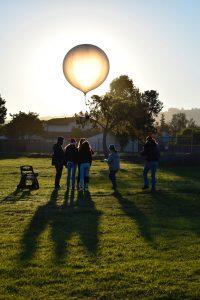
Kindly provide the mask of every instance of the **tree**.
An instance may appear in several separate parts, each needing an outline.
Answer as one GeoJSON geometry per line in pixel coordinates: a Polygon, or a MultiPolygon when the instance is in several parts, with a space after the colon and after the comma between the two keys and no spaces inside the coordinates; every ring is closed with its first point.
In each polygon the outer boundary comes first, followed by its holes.
{"type": "Polygon", "coordinates": [[[42,135],[43,133],[43,126],[42,121],[38,118],[38,114],[33,112],[29,112],[28,114],[25,113],[20,111],[18,114],[15,114],[11,115],[12,119],[7,125],[6,123],[6,135],[13,138],[22,138],[22,139],[26,137],[30,138],[30,136],[35,135],[42,135]]]}
{"type": "Polygon", "coordinates": [[[150,131],[155,130],[155,118],[162,109],[163,103],[159,99],[159,94],[154,90],[148,90],[143,93],[140,93],[139,89],[135,87],[132,80],[126,75],[122,75],[112,81],[110,85],[110,89],[109,94],[115,97],[120,98],[126,100],[127,108],[123,124],[125,126],[120,126],[119,130],[120,130],[121,135],[127,135],[130,137],[134,137],[138,136],[143,135],[150,131]]]}
{"type": "Polygon", "coordinates": [[[142,100],[142,102],[146,107],[151,116],[152,117],[153,117],[157,116],[162,109],[163,108],[163,104],[159,99],[159,95],[157,91],[153,90],[148,90],[143,93],[141,98],[142,100]]]}
{"type": "Polygon", "coordinates": [[[118,134],[116,135],[120,148],[120,152],[123,152],[124,149],[127,145],[129,141],[129,136],[124,134],[118,134]]]}
{"type": "Polygon", "coordinates": [[[174,134],[180,133],[184,129],[187,127],[188,121],[186,118],[186,115],[183,113],[177,113],[179,114],[174,114],[172,117],[172,119],[170,123],[170,128],[174,134]]]}
{"type": "Polygon", "coordinates": [[[129,139],[140,135],[148,130],[152,130],[153,124],[155,120],[155,116],[160,112],[162,105],[158,98],[158,93],[155,91],[147,91],[142,94],[138,91],[140,90],[134,86],[132,79],[125,75],[122,75],[111,82],[109,91],[103,96],[93,95],[87,104],[90,112],[84,115],[82,112],[75,116],[78,124],[85,126],[86,122],[90,121],[93,126],[96,127],[101,128],[103,132],[103,148],[105,156],[107,155],[107,149],[106,138],[108,133],[111,132],[118,136],[125,136],[129,139]]]}
{"type": "Polygon", "coordinates": [[[166,125],[164,113],[161,114],[160,124],[160,128],[163,132],[165,129],[165,127],[166,125]]]}
{"type": "Polygon", "coordinates": [[[1,94],[0,96],[0,125],[3,124],[4,124],[6,118],[7,110],[5,106],[6,101],[1,97],[1,94]]]}
{"type": "Polygon", "coordinates": [[[159,128],[160,132],[168,132],[169,130],[169,126],[166,122],[165,120],[165,116],[163,112],[161,115],[160,121],[160,125],[159,128]]]}
{"type": "Polygon", "coordinates": [[[193,129],[198,128],[198,126],[193,118],[192,118],[188,121],[187,126],[188,128],[192,128],[193,129]]]}
{"type": "Polygon", "coordinates": [[[110,89],[108,93],[110,95],[115,98],[120,98],[125,100],[129,100],[131,99],[135,101],[140,96],[139,89],[135,87],[135,86],[133,83],[132,79],[131,79],[126,75],[121,75],[113,80],[110,84],[110,89]]]}
{"type": "MultiPolygon", "coordinates": [[[[133,94],[133,99],[131,96],[130,99],[126,117],[125,125],[126,131],[123,133],[127,133],[131,138],[137,137],[142,139],[145,135],[156,131],[156,127],[155,118],[162,109],[162,103],[159,99],[159,95],[156,91],[152,90],[150,91],[146,91],[143,93],[138,93],[138,97],[137,94],[133,94]]],[[[124,127],[121,128],[124,130],[124,127]]]]}
{"type": "Polygon", "coordinates": [[[112,132],[115,129],[120,125],[124,119],[123,113],[125,104],[123,100],[119,99],[114,99],[112,96],[108,95],[101,96],[101,97],[97,95],[93,95],[89,101],[88,99],[89,114],[87,113],[85,114],[81,112],[77,115],[78,114],[75,115],[77,123],[82,125],[84,127],[87,122],[89,121],[94,128],[101,128],[103,132],[103,150],[106,157],[108,155],[106,140],[108,132],[112,132]]]}

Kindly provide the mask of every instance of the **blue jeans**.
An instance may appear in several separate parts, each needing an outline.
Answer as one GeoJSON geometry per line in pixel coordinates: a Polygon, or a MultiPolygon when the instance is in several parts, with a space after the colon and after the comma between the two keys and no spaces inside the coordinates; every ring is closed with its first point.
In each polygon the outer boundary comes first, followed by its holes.
{"type": "Polygon", "coordinates": [[[84,188],[85,186],[86,185],[87,185],[89,181],[89,177],[90,163],[81,163],[80,166],[80,179],[79,186],[80,188],[84,188]]]}
{"type": "Polygon", "coordinates": [[[72,162],[67,162],[67,166],[66,164],[67,170],[67,186],[69,189],[70,185],[70,181],[72,181],[72,188],[75,188],[75,179],[77,164],[76,164],[72,162]]]}
{"type": "Polygon", "coordinates": [[[147,187],[149,186],[148,176],[148,172],[151,171],[151,180],[152,178],[151,182],[152,188],[154,190],[156,186],[156,174],[158,163],[159,162],[153,161],[147,161],[145,164],[143,172],[144,182],[144,186],[147,187]]]}

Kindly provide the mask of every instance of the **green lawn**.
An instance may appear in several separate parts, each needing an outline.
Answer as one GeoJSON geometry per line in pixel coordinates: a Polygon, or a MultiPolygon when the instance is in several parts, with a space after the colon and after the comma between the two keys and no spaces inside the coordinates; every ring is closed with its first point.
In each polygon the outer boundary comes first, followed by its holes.
{"type": "Polygon", "coordinates": [[[119,185],[119,192],[114,195],[110,188],[110,184],[107,178],[107,166],[103,163],[96,161],[92,165],[90,192],[81,197],[77,193],[67,195],[65,188],[65,180],[66,170],[63,174],[62,187],[56,194],[53,190],[54,170],[50,163],[50,159],[43,159],[17,158],[19,159],[0,159],[0,299],[133,299],[200,299],[200,167],[181,167],[160,169],[158,173],[159,180],[158,185],[159,192],[153,194],[141,191],[142,181],[142,166],[128,163],[122,163],[122,169],[118,175],[119,185]],[[30,164],[39,172],[40,189],[35,191],[14,192],[19,179],[19,165],[30,164]]]}

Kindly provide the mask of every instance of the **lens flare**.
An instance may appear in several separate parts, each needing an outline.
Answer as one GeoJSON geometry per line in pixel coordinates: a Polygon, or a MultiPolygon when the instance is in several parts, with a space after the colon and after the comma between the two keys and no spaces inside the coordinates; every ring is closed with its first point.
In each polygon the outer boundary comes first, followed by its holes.
{"type": "Polygon", "coordinates": [[[105,80],[109,72],[109,61],[107,56],[103,50],[96,46],[88,44],[83,44],[75,47],[70,50],[66,55],[63,62],[63,70],[65,77],[70,84],[76,88],[80,90],[85,94],[101,85],[105,80]]]}

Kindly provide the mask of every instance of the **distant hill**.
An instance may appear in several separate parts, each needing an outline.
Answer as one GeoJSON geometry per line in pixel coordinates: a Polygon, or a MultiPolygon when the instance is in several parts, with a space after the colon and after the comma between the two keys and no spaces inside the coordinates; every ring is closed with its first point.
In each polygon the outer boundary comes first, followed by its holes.
{"type": "MultiPolygon", "coordinates": [[[[185,113],[187,119],[189,119],[193,118],[197,124],[198,125],[200,126],[200,108],[185,109],[181,108],[182,109],[174,108],[169,108],[168,111],[165,111],[163,112],[165,116],[166,123],[170,122],[173,114],[181,113],[185,113]]],[[[160,119],[160,114],[158,118],[159,121],[160,119]]]]}

